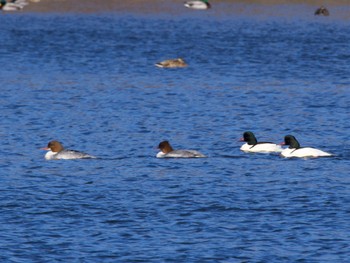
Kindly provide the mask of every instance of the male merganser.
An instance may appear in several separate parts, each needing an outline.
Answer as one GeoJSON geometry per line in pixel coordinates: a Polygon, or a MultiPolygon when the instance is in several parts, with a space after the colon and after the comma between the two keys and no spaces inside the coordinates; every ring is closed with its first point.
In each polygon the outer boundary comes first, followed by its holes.
{"type": "Polygon", "coordinates": [[[284,142],[280,144],[283,145],[289,145],[289,148],[285,149],[281,152],[281,156],[286,157],[301,157],[299,158],[308,157],[323,157],[332,156],[332,154],[322,151],[321,150],[309,147],[300,147],[299,143],[294,136],[290,135],[288,135],[284,137],[284,142]]]}
{"type": "Polygon", "coordinates": [[[96,157],[85,153],[73,150],[68,150],[64,149],[61,143],[57,141],[50,141],[47,147],[43,148],[43,150],[47,150],[48,151],[45,155],[45,159],[48,160],[68,159],[79,159],[92,158],[96,158],[96,157]]]}
{"type": "Polygon", "coordinates": [[[28,3],[26,2],[21,2],[23,1],[18,2],[14,1],[10,2],[8,2],[5,0],[1,0],[0,3],[0,9],[4,11],[17,11],[23,9],[23,7],[28,3]]]}
{"type": "Polygon", "coordinates": [[[323,6],[322,6],[316,10],[314,14],[317,15],[329,16],[329,11],[323,6]]]}
{"type": "Polygon", "coordinates": [[[162,68],[173,68],[186,67],[188,66],[186,62],[181,58],[177,58],[175,59],[171,59],[156,63],[155,66],[162,68]]]}
{"type": "Polygon", "coordinates": [[[195,150],[174,150],[168,141],[164,141],[160,143],[158,147],[161,151],[155,156],[158,158],[201,158],[206,157],[206,156],[199,152],[195,150]]]}
{"type": "Polygon", "coordinates": [[[243,136],[244,137],[239,140],[242,141],[248,142],[241,146],[240,150],[244,151],[245,152],[255,152],[255,153],[259,152],[263,153],[280,152],[283,150],[281,146],[277,144],[270,142],[257,142],[257,140],[255,136],[252,132],[248,131],[244,132],[243,136]]]}
{"type": "Polygon", "coordinates": [[[208,0],[193,0],[191,1],[186,1],[184,4],[184,6],[192,9],[203,10],[211,8],[211,6],[208,0]]]}

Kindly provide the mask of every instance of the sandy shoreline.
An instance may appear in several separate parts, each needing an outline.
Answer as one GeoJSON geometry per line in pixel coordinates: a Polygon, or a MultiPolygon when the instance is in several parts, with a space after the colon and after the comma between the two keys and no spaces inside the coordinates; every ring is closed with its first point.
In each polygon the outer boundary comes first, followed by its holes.
{"type": "MultiPolygon", "coordinates": [[[[53,12],[57,13],[66,12],[90,13],[107,12],[127,12],[150,13],[156,13],[160,12],[173,13],[181,12],[187,9],[183,5],[184,0],[106,0],[42,0],[37,3],[31,3],[24,8],[22,12],[37,12],[42,13],[53,12]]],[[[230,5],[257,5],[262,6],[291,4],[300,5],[308,5],[312,8],[317,8],[322,4],[330,8],[340,6],[350,6],[350,1],[348,0],[301,0],[219,0],[215,1],[211,1],[213,7],[212,10],[218,9],[224,6],[230,5]]]]}

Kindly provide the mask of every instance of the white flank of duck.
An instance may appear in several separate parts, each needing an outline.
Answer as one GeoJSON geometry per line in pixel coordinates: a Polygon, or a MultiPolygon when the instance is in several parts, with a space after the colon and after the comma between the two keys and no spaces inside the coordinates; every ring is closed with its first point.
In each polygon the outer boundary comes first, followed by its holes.
{"type": "Polygon", "coordinates": [[[199,152],[195,150],[174,150],[168,141],[164,141],[160,143],[158,147],[161,151],[155,156],[158,158],[202,158],[206,157],[206,156],[199,152]]]}
{"type": "Polygon", "coordinates": [[[184,4],[185,7],[198,10],[205,10],[211,8],[211,6],[208,0],[193,0],[191,1],[186,1],[184,4]]]}
{"type": "Polygon", "coordinates": [[[4,11],[17,11],[23,9],[24,6],[28,5],[28,2],[25,0],[18,0],[9,2],[9,1],[4,0],[0,0],[0,9],[4,11]]]}
{"type": "Polygon", "coordinates": [[[271,142],[257,142],[257,140],[255,136],[252,132],[248,131],[243,133],[243,138],[240,139],[240,141],[245,141],[246,143],[241,146],[240,150],[244,151],[245,152],[263,153],[282,152],[283,148],[279,145],[271,142]]]}
{"type": "Polygon", "coordinates": [[[48,160],[68,159],[79,159],[92,158],[96,158],[96,157],[85,153],[73,150],[64,149],[61,143],[57,141],[50,141],[47,147],[41,149],[49,151],[45,154],[45,159],[48,160]]]}
{"type": "Polygon", "coordinates": [[[301,158],[312,157],[328,157],[333,155],[331,154],[315,148],[307,147],[300,147],[299,143],[294,136],[290,135],[285,136],[284,141],[284,142],[280,144],[285,145],[289,145],[289,148],[284,149],[281,153],[281,156],[288,158],[295,157],[301,158]]]}
{"type": "Polygon", "coordinates": [[[17,5],[12,3],[6,3],[4,4],[0,3],[0,9],[4,11],[17,11],[22,9],[23,7],[17,5]]]}

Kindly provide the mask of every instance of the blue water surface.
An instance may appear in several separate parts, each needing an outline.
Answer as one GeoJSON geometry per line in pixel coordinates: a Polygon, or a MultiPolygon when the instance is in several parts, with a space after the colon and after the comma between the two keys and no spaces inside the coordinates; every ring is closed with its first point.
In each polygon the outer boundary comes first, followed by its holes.
{"type": "Polygon", "coordinates": [[[299,18],[206,15],[201,13],[179,15],[107,13],[95,14],[27,14],[0,15],[0,75],[1,101],[0,146],[0,261],[8,262],[348,262],[350,255],[350,179],[349,175],[350,153],[349,137],[350,125],[350,74],[350,29],[347,21],[315,17],[299,18]],[[241,152],[239,139],[246,130],[252,130],[259,140],[281,142],[286,134],[294,134],[302,145],[316,147],[336,155],[331,158],[307,159],[284,159],[275,154],[248,154],[241,152]],[[59,140],[68,148],[84,151],[99,157],[95,160],[75,160],[45,161],[42,148],[52,139],[59,140]],[[175,148],[197,149],[209,156],[204,159],[156,159],[156,147],[161,140],[169,140],[175,148]],[[157,61],[177,57],[183,57],[190,66],[180,69],[161,69],[154,66],[157,61]]]}

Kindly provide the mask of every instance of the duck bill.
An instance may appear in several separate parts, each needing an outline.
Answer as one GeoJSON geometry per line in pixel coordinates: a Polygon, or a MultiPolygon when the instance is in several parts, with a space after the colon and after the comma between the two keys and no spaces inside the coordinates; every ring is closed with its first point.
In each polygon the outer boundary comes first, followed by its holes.
{"type": "Polygon", "coordinates": [[[47,147],[42,147],[44,148],[40,148],[40,150],[46,150],[47,151],[51,149],[47,147]]]}
{"type": "Polygon", "coordinates": [[[241,138],[237,141],[244,142],[244,138],[241,138]]]}

